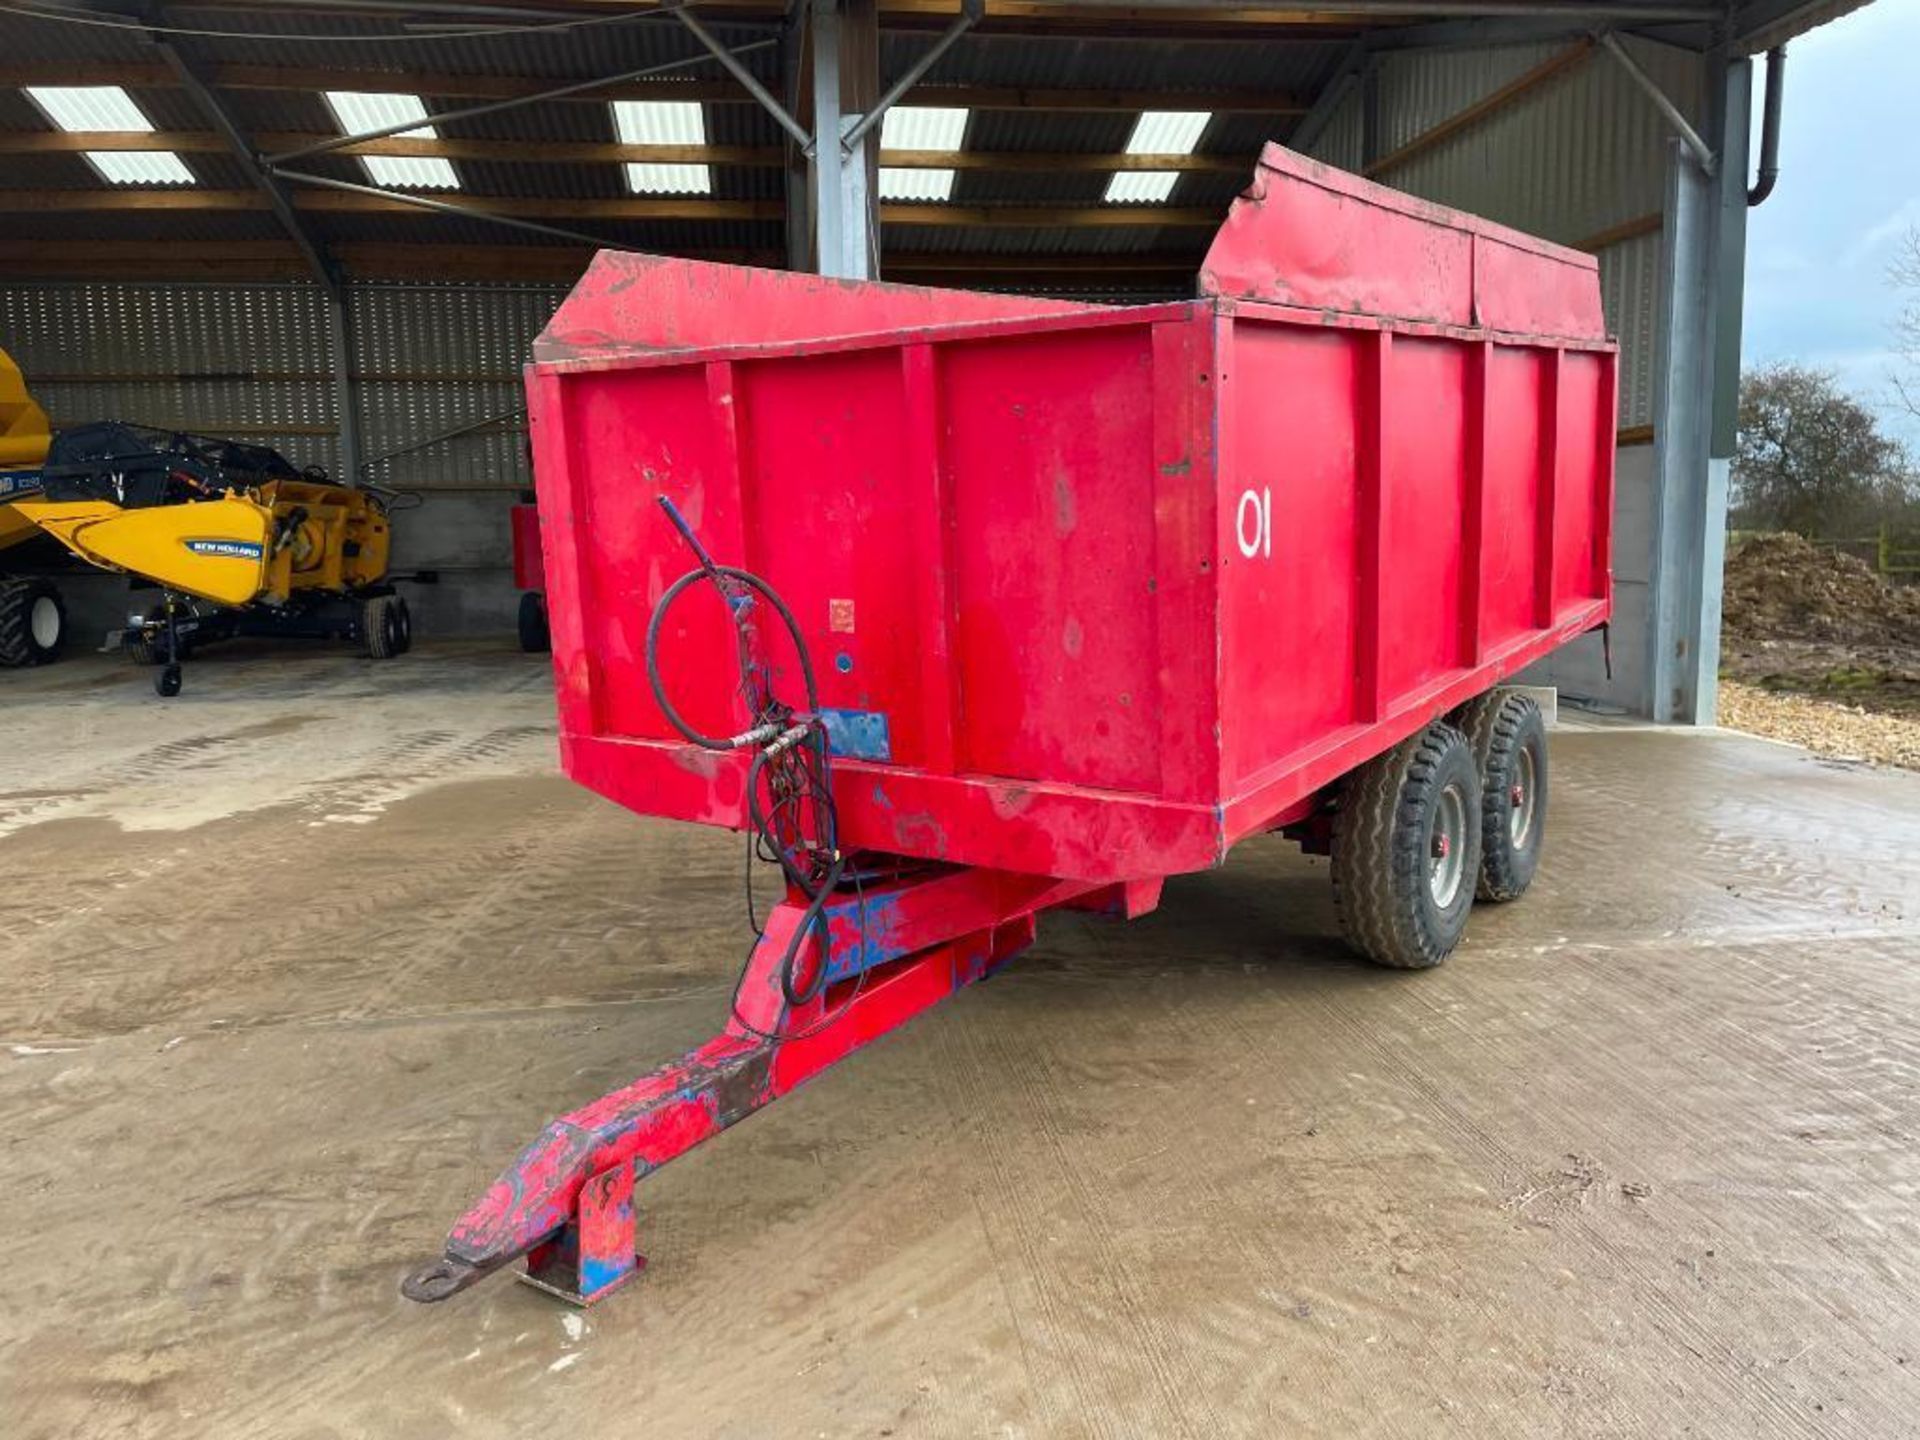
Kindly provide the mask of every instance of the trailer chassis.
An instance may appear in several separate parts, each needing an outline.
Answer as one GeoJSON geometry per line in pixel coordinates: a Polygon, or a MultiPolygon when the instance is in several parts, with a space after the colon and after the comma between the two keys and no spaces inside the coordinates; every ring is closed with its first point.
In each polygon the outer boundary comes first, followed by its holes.
{"type": "Polygon", "coordinates": [[[402,1284],[403,1295],[420,1302],[442,1301],[525,1256],[519,1279],[573,1304],[591,1305],[632,1280],[646,1265],[636,1245],[635,1182],[973,983],[988,977],[1032,942],[1039,913],[1065,906],[1132,918],[1156,908],[1160,879],[1104,884],[974,868],[922,867],[902,877],[890,858],[861,856],[861,870],[899,878],[843,888],[826,906],[825,946],[810,935],[801,942],[813,965],[825,965],[826,981],[809,1001],[794,1006],[784,996],[778,968],[808,909],[805,898],[790,895],[774,908],[745,968],[726,1026],[713,1039],[549,1124],[452,1227],[442,1255],[414,1270],[402,1284]]]}

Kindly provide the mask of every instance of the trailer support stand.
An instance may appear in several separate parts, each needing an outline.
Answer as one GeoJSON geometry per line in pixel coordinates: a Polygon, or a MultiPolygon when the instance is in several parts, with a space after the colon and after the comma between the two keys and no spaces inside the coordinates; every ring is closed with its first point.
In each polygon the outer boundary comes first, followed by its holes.
{"type": "Polygon", "coordinates": [[[526,1270],[516,1278],[562,1299],[583,1306],[603,1297],[637,1276],[646,1264],[637,1247],[633,1197],[634,1167],[622,1162],[592,1176],[582,1186],[574,1215],[560,1232],[528,1253],[526,1270]]]}
{"type": "Polygon", "coordinates": [[[726,1028],[707,1043],[549,1124],[452,1228],[442,1256],[416,1270],[402,1285],[403,1294],[418,1301],[442,1300],[525,1255],[525,1281],[574,1304],[592,1304],[631,1280],[645,1264],[636,1252],[635,1180],[684,1153],[996,969],[1032,942],[1038,912],[1068,904],[1124,915],[1142,914],[1158,900],[1157,883],[1099,884],[987,870],[941,868],[839,894],[823,912],[826,943],[807,941],[808,963],[825,966],[827,980],[816,998],[791,1006],[783,996],[778,965],[807,907],[790,898],[774,908],[749,961],[726,1028]]]}

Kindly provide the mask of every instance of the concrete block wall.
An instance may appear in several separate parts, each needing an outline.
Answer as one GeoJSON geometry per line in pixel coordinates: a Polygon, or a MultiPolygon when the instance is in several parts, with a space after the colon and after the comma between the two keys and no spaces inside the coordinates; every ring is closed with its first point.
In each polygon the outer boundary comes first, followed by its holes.
{"type": "Polygon", "coordinates": [[[1614,577],[1614,616],[1611,627],[1611,674],[1602,637],[1596,633],[1582,636],[1524,672],[1520,678],[1527,683],[1555,686],[1567,701],[1644,715],[1649,703],[1643,679],[1648,672],[1649,605],[1653,550],[1653,445],[1642,443],[1620,447],[1616,453],[1616,491],[1614,577]]]}

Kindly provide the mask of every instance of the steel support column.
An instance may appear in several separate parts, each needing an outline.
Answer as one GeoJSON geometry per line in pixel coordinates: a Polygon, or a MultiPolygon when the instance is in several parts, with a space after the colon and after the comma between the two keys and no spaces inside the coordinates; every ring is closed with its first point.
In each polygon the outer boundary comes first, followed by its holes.
{"type": "Polygon", "coordinates": [[[1729,480],[1737,415],[1751,75],[1750,63],[1719,49],[1708,53],[1708,143],[1718,160],[1710,175],[1685,140],[1674,140],[1669,150],[1656,373],[1654,485],[1647,688],[1652,719],[1683,724],[1713,724],[1716,712],[1722,582],[1729,480]]]}
{"type": "MultiPolygon", "coordinates": [[[[784,148],[783,178],[786,201],[786,262],[789,269],[797,271],[813,270],[812,169],[808,148],[790,139],[784,148]]],[[[809,31],[807,11],[802,0],[796,0],[789,11],[781,47],[783,84],[782,97],[787,107],[810,130],[814,123],[811,101],[809,31]]]]}
{"type": "Polygon", "coordinates": [[[329,346],[338,420],[337,479],[348,485],[358,485],[361,480],[361,453],[357,390],[353,382],[353,328],[349,287],[344,283],[329,292],[329,346]]]}
{"type": "Polygon", "coordinates": [[[876,152],[871,134],[859,136],[849,150],[842,143],[866,108],[877,100],[878,48],[877,8],[873,0],[813,0],[810,19],[811,77],[814,144],[810,170],[814,251],[818,273],[843,278],[866,279],[876,275],[878,219],[874,190],[876,152]]]}

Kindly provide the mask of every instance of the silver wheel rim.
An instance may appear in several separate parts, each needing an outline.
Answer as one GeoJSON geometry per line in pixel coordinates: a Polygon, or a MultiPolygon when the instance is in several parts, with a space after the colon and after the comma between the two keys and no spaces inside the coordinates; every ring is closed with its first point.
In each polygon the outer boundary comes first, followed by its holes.
{"type": "Polygon", "coordinates": [[[1535,760],[1531,747],[1523,746],[1518,753],[1518,762],[1510,796],[1508,830],[1511,848],[1518,850],[1524,849],[1530,837],[1534,820],[1536,801],[1536,779],[1535,760]]]}
{"type": "Polygon", "coordinates": [[[1430,892],[1436,905],[1444,911],[1453,904],[1460,890],[1463,879],[1467,817],[1465,797],[1458,785],[1449,785],[1439,794],[1430,846],[1429,871],[1430,892]]]}
{"type": "Polygon", "coordinates": [[[29,617],[29,627],[34,644],[41,650],[49,650],[58,642],[60,635],[60,617],[58,607],[52,598],[45,596],[35,598],[29,617]]]}

